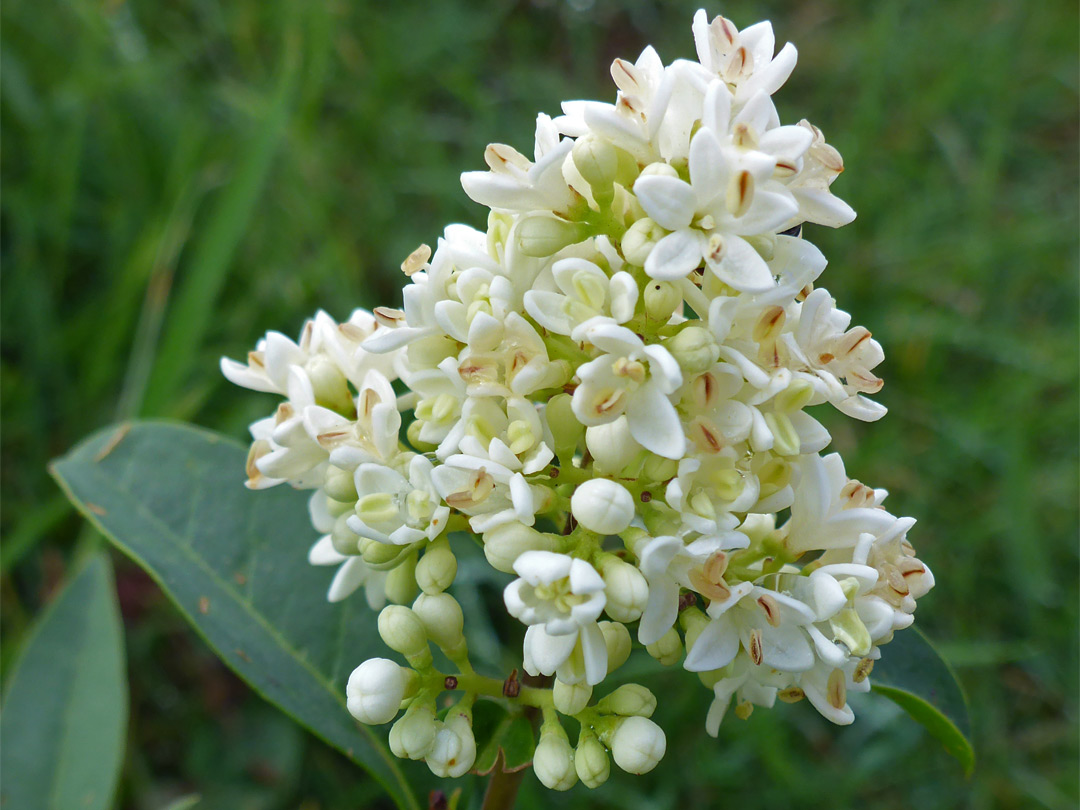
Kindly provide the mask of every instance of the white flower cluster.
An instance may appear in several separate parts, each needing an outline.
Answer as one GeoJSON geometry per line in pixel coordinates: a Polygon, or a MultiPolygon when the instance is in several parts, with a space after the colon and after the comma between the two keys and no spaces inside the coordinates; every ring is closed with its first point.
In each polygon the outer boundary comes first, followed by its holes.
{"type": "Polygon", "coordinates": [[[692,26],[699,60],[663,64],[653,48],[610,69],[618,91],[615,102],[567,101],[560,117],[538,116],[533,160],[504,144],[491,144],[484,155],[490,170],[463,174],[464,191],[491,210],[486,233],[461,225],[448,226],[434,253],[424,245],[405,260],[404,309],[359,310],[342,325],[320,311],[296,343],[270,332],[244,364],[223,360],[223,373],[238,385],[286,397],[273,416],[253,424],[248,486],[292,485],[312,489],[311,518],[323,536],[309,553],[312,564],[339,564],[328,598],[338,601],[363,584],[387,645],[407,658],[409,668],[381,658],[364,662],[348,681],[349,710],[364,723],[388,723],[404,708],[389,737],[396,755],[423,760],[439,775],[461,775],[473,766],[472,705],[479,696],[538,710],[543,719],[534,761],[537,775],[550,788],[601,784],[609,774],[608,751],[626,772],[648,772],[664,754],[665,735],[649,718],[656,700],[646,688],[628,683],[593,703],[593,690],[628,659],[634,635],[654,659],[695,672],[714,696],[705,727],[713,736],[733,698],[740,718],[757,706],[805,699],[835,724],[853,721],[846,693],[869,690],[868,673],[895,631],[911,624],[916,601],[934,581],[906,538],[914,521],[885,511],[885,493],[848,478],[839,455],[820,456],[831,436],[806,408],[826,402],[854,419],[876,421],[885,409],[865,396],[880,390],[881,347],[816,283],[827,261],[800,233],[804,223],[838,227],[855,215],[829,188],[844,167],[839,154],[812,124],[781,125],[771,97],[796,65],[791,43],[774,54],[773,29],[766,21],[743,30],[699,11],[692,26]],[[446,591],[457,575],[451,532],[478,534],[491,566],[519,577],[504,590],[506,610],[524,624],[523,669],[552,688],[482,677],[470,666],[460,607],[446,591]],[[432,642],[459,668],[444,674],[432,664],[432,642]],[[573,749],[558,715],[574,717],[582,727],[573,749]],[[445,716],[435,711],[438,695],[464,692],[445,716]]]}

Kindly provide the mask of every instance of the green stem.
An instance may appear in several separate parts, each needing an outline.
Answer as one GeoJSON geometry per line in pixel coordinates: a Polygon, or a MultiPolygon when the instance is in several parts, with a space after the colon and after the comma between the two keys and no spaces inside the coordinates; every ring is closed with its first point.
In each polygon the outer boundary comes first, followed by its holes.
{"type": "Polygon", "coordinates": [[[514,772],[509,772],[503,769],[503,759],[501,751],[484,795],[482,806],[482,810],[509,810],[514,807],[517,794],[522,780],[528,769],[523,768],[514,772]]]}

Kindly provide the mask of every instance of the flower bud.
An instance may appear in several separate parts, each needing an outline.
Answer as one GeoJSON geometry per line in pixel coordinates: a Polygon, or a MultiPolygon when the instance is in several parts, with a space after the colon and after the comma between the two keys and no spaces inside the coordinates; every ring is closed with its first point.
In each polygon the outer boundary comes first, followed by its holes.
{"type": "Polygon", "coordinates": [[[647,480],[658,481],[667,481],[674,477],[678,471],[678,461],[666,458],[650,453],[646,459],[642,470],[642,474],[647,480]]]}
{"type": "Polygon", "coordinates": [[[419,760],[426,758],[433,744],[437,731],[435,707],[432,703],[417,699],[391,729],[390,742],[393,753],[400,758],[419,760]]]}
{"type": "Polygon", "coordinates": [[[677,663],[683,654],[683,645],[678,632],[673,627],[658,641],[645,647],[647,652],[660,663],[667,666],[677,663]]]}
{"type": "Polygon", "coordinates": [[[657,243],[665,236],[665,232],[658,224],[647,216],[636,221],[624,234],[621,243],[623,254],[627,262],[635,265],[642,266],[657,243]]]}
{"type": "Polygon", "coordinates": [[[687,649],[691,649],[696,642],[698,637],[705,628],[709,626],[711,620],[698,608],[694,607],[690,607],[681,612],[679,620],[683,627],[685,632],[685,644],[687,649]]]}
{"type": "Polygon", "coordinates": [[[678,334],[662,343],[678,362],[685,375],[698,374],[710,369],[718,360],[720,350],[711,333],[705,328],[698,326],[691,326],[681,330],[678,334]]]}
{"type": "Polygon", "coordinates": [[[331,534],[331,540],[336,551],[347,556],[354,556],[360,553],[359,544],[360,537],[348,527],[347,521],[352,512],[351,508],[349,511],[338,516],[335,521],[331,534]]]}
{"type": "Polygon", "coordinates": [[[448,542],[445,538],[428,546],[416,567],[416,581],[421,589],[426,593],[439,593],[447,589],[457,575],[457,560],[450,547],[448,542]]]}
{"type": "Polygon", "coordinates": [[[449,594],[444,592],[436,594],[421,594],[413,604],[413,609],[425,628],[428,638],[449,654],[452,650],[458,650],[464,642],[463,631],[463,616],[460,604],[449,594]]]}
{"type": "Polygon", "coordinates": [[[525,256],[540,258],[551,256],[563,248],[581,241],[585,235],[578,224],[560,219],[548,214],[531,214],[520,219],[515,229],[518,245],[525,256]]]}
{"type": "Polygon", "coordinates": [[[592,189],[594,198],[599,202],[601,198],[610,200],[613,193],[612,186],[618,170],[618,158],[615,148],[606,140],[587,136],[577,139],[571,152],[574,166],[592,189]]]}
{"type": "Polygon", "coordinates": [[[631,652],[632,642],[628,629],[622,624],[618,622],[602,621],[598,625],[603,635],[608,656],[608,673],[612,672],[626,662],[631,652]]]}
{"type": "Polygon", "coordinates": [[[395,717],[405,695],[409,671],[392,661],[384,658],[372,658],[364,662],[351,673],[346,688],[348,710],[356,719],[365,724],[376,725],[387,723],[395,717]]]}
{"type": "Polygon", "coordinates": [[[571,405],[572,397],[568,394],[562,393],[551,398],[547,403],[544,411],[546,420],[554,439],[554,450],[557,456],[564,465],[569,464],[572,460],[585,429],[574,414],[571,405]]]}
{"type": "Polygon", "coordinates": [[[655,710],[657,703],[656,698],[650,690],[639,684],[630,683],[622,685],[599,701],[597,705],[598,710],[604,713],[628,716],[650,717],[655,710]]]}
{"type": "Polygon", "coordinates": [[[666,737],[660,726],[645,717],[633,716],[625,719],[617,726],[611,740],[611,751],[616,764],[623,770],[632,774],[642,774],[651,771],[663,757],[666,751],[666,737]]]}
{"type": "Polygon", "coordinates": [[[415,552],[409,554],[395,567],[388,572],[385,581],[385,592],[388,600],[393,603],[399,605],[407,604],[415,598],[417,590],[415,574],[417,562],[417,556],[415,552]]]}
{"type": "Polygon", "coordinates": [[[381,611],[378,618],[378,631],[384,643],[392,649],[410,658],[428,651],[427,634],[421,621],[410,608],[399,605],[389,605],[381,611]]]}
{"type": "Polygon", "coordinates": [[[514,521],[499,526],[483,534],[484,553],[487,560],[496,570],[506,573],[514,573],[513,564],[523,552],[538,550],[557,552],[561,551],[561,543],[558,537],[540,532],[533,528],[514,521]]]}
{"type": "Polygon", "coordinates": [[[306,370],[317,404],[340,413],[350,413],[354,407],[347,380],[339,366],[326,356],[318,354],[309,360],[306,370]]]}
{"type": "Polygon", "coordinates": [[[595,736],[583,734],[579,740],[574,759],[575,770],[582,783],[592,790],[607,781],[610,774],[610,761],[605,748],[595,736]]]}
{"type": "Polygon", "coordinates": [[[667,322],[683,302],[683,296],[681,290],[674,284],[668,281],[650,280],[644,291],[644,300],[645,312],[650,319],[663,323],[667,322]]]}
{"type": "Polygon", "coordinates": [[[373,540],[362,545],[362,555],[365,562],[372,566],[378,566],[384,569],[390,563],[397,559],[402,551],[402,547],[373,540]]]}
{"type": "Polygon", "coordinates": [[[599,565],[599,571],[605,583],[605,592],[607,599],[604,611],[613,619],[620,622],[630,622],[638,620],[644,611],[648,596],[648,585],[644,577],[637,568],[613,555],[604,556],[599,565]]]}
{"type": "Polygon", "coordinates": [[[470,770],[475,762],[476,752],[475,738],[471,726],[471,719],[468,714],[452,709],[445,723],[438,724],[432,745],[426,757],[427,764],[432,772],[441,778],[451,777],[456,778],[462,776],[470,770]]]}
{"type": "Polygon", "coordinates": [[[537,777],[545,787],[555,790],[564,791],[572,787],[577,781],[573,752],[565,732],[557,722],[545,723],[541,730],[540,740],[534,752],[533,765],[537,777]]]}
{"type": "Polygon", "coordinates": [[[562,714],[571,716],[576,715],[587,706],[592,694],[593,687],[584,681],[573,684],[568,684],[556,679],[552,689],[552,695],[555,707],[562,714]]]}
{"type": "Polygon", "coordinates": [[[433,452],[437,449],[437,445],[424,441],[420,438],[420,434],[425,424],[419,420],[415,420],[409,424],[406,433],[408,441],[412,448],[421,453],[433,452]]]}
{"type": "Polygon", "coordinates": [[[631,434],[626,416],[621,416],[612,422],[588,427],[585,431],[586,446],[593,457],[595,469],[604,474],[616,474],[636,459],[643,449],[631,434]]]}
{"type": "Polygon", "coordinates": [[[634,516],[635,510],[633,498],[629,491],[621,485],[608,479],[594,479],[585,482],[576,488],[571,499],[571,510],[576,520],[587,529],[605,535],[617,534],[627,528],[634,516]]]}
{"type": "Polygon", "coordinates": [[[323,488],[330,499],[342,502],[354,502],[358,499],[354,481],[354,474],[350,471],[333,466],[328,466],[325,477],[323,488]]]}

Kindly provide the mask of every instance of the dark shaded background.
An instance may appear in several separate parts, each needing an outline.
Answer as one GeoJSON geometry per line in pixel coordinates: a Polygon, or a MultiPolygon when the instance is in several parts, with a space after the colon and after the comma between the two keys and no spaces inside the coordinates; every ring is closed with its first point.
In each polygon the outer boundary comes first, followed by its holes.
{"type": "MultiPolygon", "coordinates": [[[[355,306],[399,303],[400,259],[453,220],[483,225],[483,213],[457,185],[460,171],[481,168],[485,143],[504,140],[529,152],[535,111],[556,112],[561,98],[613,96],[606,66],[652,42],[666,60],[694,56],[689,27],[695,3],[627,2],[297,2],[262,0],[158,2],[6,0],[2,12],[2,304],[3,512],[1,661],[6,671],[29,623],[64,579],[74,554],[100,541],[76,517],[46,475],[45,463],[95,427],[134,415],[184,418],[242,438],[247,423],[270,409],[266,398],[233,389],[217,373],[219,355],[241,356],[270,327],[293,333],[317,306],[343,318],[355,306]]],[[[912,537],[939,584],[920,605],[919,621],[953,661],[969,693],[980,764],[971,782],[921,729],[884,701],[872,701],[853,728],[833,729],[802,704],[727,721],[717,742],[702,732],[708,694],[682,672],[651,684],[667,701],[668,758],[649,778],[614,777],[604,789],[551,798],[528,776],[522,806],[692,807],[1074,808],[1077,801],[1077,8],[1075,2],[937,2],[814,0],[713,5],[742,27],[767,16],[800,49],[800,66],[777,100],[784,120],[814,120],[844,155],[848,170],[835,187],[860,216],[840,232],[807,231],[831,260],[825,286],[884,344],[887,418],[872,426],[829,420],[851,476],[890,489],[893,511],[921,518],[912,537]]],[[[185,792],[200,791],[206,808],[333,808],[382,806],[364,776],[252,695],[220,665],[134,565],[117,558],[133,703],[120,806],[156,810],[185,792]]]]}

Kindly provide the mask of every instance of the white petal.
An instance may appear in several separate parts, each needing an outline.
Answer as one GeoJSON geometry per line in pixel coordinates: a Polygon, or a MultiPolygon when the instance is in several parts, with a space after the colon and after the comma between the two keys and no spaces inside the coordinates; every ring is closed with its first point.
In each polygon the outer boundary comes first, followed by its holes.
{"type": "Polygon", "coordinates": [[[351,557],[340,566],[333,579],[329,588],[327,597],[329,602],[337,602],[343,600],[355,591],[365,580],[369,571],[361,557],[351,557]]]}
{"type": "Polygon", "coordinates": [[[655,385],[646,384],[636,392],[628,404],[626,412],[631,433],[636,441],[648,450],[666,458],[681,459],[686,451],[686,441],[678,414],[674,406],[655,385]]]}
{"type": "Polygon", "coordinates": [[[595,622],[581,627],[581,642],[587,683],[591,685],[599,684],[607,676],[608,662],[607,647],[601,630],[595,622]]]}
{"type": "Polygon", "coordinates": [[[633,317],[639,294],[637,283],[629,273],[624,271],[614,273],[610,281],[610,308],[612,316],[617,323],[622,324],[629,320],[633,317]]]}
{"type": "Polygon", "coordinates": [[[700,634],[688,654],[684,663],[685,669],[695,672],[710,671],[724,667],[733,660],[739,649],[739,637],[727,620],[714,620],[700,634]]]}
{"type": "Polygon", "coordinates": [[[775,284],[770,267],[750,244],[738,236],[730,235],[725,238],[725,249],[722,262],[709,262],[709,267],[720,280],[737,290],[751,294],[765,292],[773,288],[775,284]]]}
{"type": "Polygon", "coordinates": [[[652,219],[668,230],[674,231],[688,226],[694,217],[697,201],[692,186],[678,178],[656,175],[642,175],[634,183],[633,190],[643,208],[652,219]]]}
{"type": "Polygon", "coordinates": [[[655,279],[662,280],[674,280],[683,278],[700,265],[705,245],[705,239],[701,232],[688,228],[675,231],[661,239],[653,248],[646,259],[644,267],[646,274],[655,279]]]}
{"type": "Polygon", "coordinates": [[[335,549],[330,535],[325,535],[318,540],[311,548],[308,555],[308,560],[310,564],[319,566],[340,564],[349,558],[345,555],[341,554],[335,549]]]}

